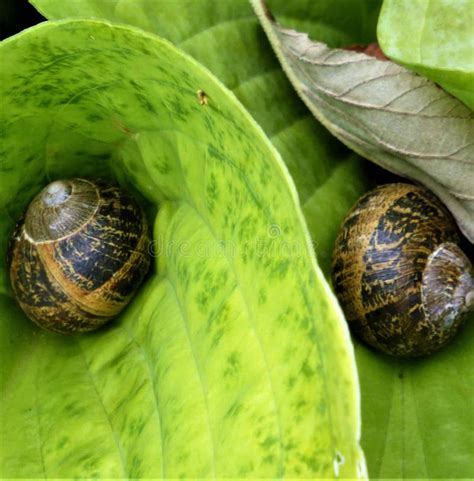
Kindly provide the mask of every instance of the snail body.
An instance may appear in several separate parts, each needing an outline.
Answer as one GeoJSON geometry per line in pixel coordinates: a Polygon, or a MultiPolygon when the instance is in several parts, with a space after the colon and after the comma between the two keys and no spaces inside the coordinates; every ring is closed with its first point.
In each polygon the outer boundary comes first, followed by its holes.
{"type": "Polygon", "coordinates": [[[333,285],[352,331],[370,345],[388,354],[403,357],[413,357],[429,354],[446,344],[455,334],[461,325],[468,311],[474,307],[474,277],[472,265],[467,257],[457,245],[460,241],[456,226],[451,216],[437,198],[424,188],[406,184],[386,184],[364,195],[346,217],[336,241],[333,257],[333,285]]]}
{"type": "Polygon", "coordinates": [[[129,301],[146,274],[150,261],[147,251],[149,243],[148,228],[144,213],[136,201],[128,194],[117,187],[82,179],[56,181],[50,184],[34,198],[14,232],[9,249],[11,286],[18,302],[30,319],[45,329],[65,334],[95,330],[117,315],[129,301]]]}

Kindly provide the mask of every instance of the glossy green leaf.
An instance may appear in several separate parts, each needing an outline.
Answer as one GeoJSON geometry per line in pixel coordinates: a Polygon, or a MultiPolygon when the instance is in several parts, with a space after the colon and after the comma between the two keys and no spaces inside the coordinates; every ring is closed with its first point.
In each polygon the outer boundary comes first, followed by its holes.
{"type": "Polygon", "coordinates": [[[406,66],[438,83],[445,89],[474,109],[474,2],[470,0],[384,0],[377,29],[378,40],[385,54],[393,60],[406,66]]]}
{"type": "Polygon", "coordinates": [[[4,286],[0,310],[5,363],[1,366],[2,392],[0,454],[1,477],[46,478],[167,478],[363,477],[365,463],[359,447],[358,392],[353,355],[343,317],[316,262],[294,187],[280,156],[241,105],[208,71],[165,41],[137,29],[96,21],[84,20],[46,23],[3,42],[0,49],[0,81],[2,148],[0,166],[2,233],[11,230],[13,220],[40,186],[54,178],[76,175],[113,176],[159,207],[154,229],[154,250],[159,254],[153,275],[118,321],[94,334],[67,338],[37,330],[19,311],[4,286]],[[197,90],[205,90],[211,102],[200,105],[197,90]]]}
{"type": "MultiPolygon", "coordinates": [[[[50,18],[90,13],[90,8],[96,9],[93,15],[105,15],[117,21],[130,22],[165,36],[210,68],[233,91],[263,128],[281,154],[294,179],[309,229],[316,247],[318,262],[328,275],[334,238],[342,218],[360,193],[369,188],[369,175],[382,182],[391,179],[363,159],[356,159],[316,122],[287,81],[246,0],[215,2],[204,0],[181,1],[135,0],[132,8],[129,0],[110,3],[104,1],[82,0],[64,2],[56,0],[35,0],[50,18]]],[[[473,383],[472,373],[467,366],[472,363],[473,337],[472,324],[444,351],[429,359],[403,364],[376,354],[356,342],[356,352],[362,395],[362,443],[366,456],[369,474],[373,478],[427,477],[426,472],[432,479],[474,478],[470,456],[473,450],[472,419],[474,400],[470,394],[473,383]],[[403,402],[413,406],[416,395],[418,409],[408,419],[400,409],[401,385],[409,381],[412,389],[403,391],[403,402]],[[399,380],[400,365],[404,370],[404,381],[399,380]]],[[[310,37],[324,42],[333,47],[374,41],[379,2],[348,0],[289,1],[274,0],[267,2],[278,20],[286,26],[310,33],[310,37]]]]}
{"type": "Polygon", "coordinates": [[[369,475],[372,479],[472,479],[474,475],[474,420],[472,414],[474,410],[474,400],[472,393],[474,378],[472,367],[474,360],[474,316],[470,315],[464,328],[450,345],[430,357],[411,361],[400,361],[373,352],[359,343],[355,344],[357,363],[361,385],[363,434],[362,443],[367,459],[369,475]]]}

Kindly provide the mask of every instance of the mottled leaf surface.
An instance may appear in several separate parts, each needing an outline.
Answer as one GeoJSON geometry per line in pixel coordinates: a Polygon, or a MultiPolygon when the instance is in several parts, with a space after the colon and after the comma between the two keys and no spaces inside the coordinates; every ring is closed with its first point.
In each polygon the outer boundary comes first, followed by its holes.
{"type": "Polygon", "coordinates": [[[380,45],[387,56],[396,61],[442,85],[445,89],[474,109],[474,2],[470,0],[384,0],[377,28],[377,34],[380,45]]]}
{"type": "MultiPolygon", "coordinates": [[[[201,0],[168,1],[164,0],[75,0],[65,2],[61,0],[32,0],[33,4],[49,19],[90,16],[133,25],[165,37],[205,65],[233,92],[263,129],[282,156],[296,185],[306,219],[310,226],[319,264],[325,274],[329,276],[332,248],[338,229],[346,212],[360,195],[373,184],[373,167],[342,145],[320,125],[315,123],[311,114],[295,92],[272,51],[248,0],[217,1],[201,0]]],[[[275,0],[271,4],[287,25],[309,31],[334,46],[374,41],[379,1],[353,0],[315,0],[275,0]]]]}
{"type": "Polygon", "coordinates": [[[316,262],[294,187],[280,156],[234,96],[197,63],[163,40],[130,27],[116,27],[104,22],[83,20],[42,24],[1,44],[2,148],[0,166],[2,233],[7,231],[33,194],[50,179],[75,175],[113,176],[159,208],[154,227],[156,266],[145,287],[117,322],[94,334],[68,338],[39,331],[19,312],[5,285],[1,301],[2,355],[6,358],[1,367],[1,476],[32,478],[188,478],[358,477],[366,470],[358,442],[358,392],[353,355],[343,317],[316,262]],[[200,88],[208,94],[209,105],[201,105],[196,94],[200,88]]]}
{"type": "MultiPolygon", "coordinates": [[[[104,15],[113,20],[132,23],[165,36],[206,65],[232,90],[259,123],[282,155],[296,184],[308,227],[315,243],[318,262],[328,275],[330,267],[330,256],[335,235],[342,218],[360,193],[369,188],[369,176],[379,181],[388,179],[362,159],[356,159],[319,124],[304,106],[283,73],[247,1],[241,0],[218,2],[195,0],[188,2],[149,1],[135,2],[132,8],[129,0],[113,2],[82,0],[63,2],[56,0],[42,0],[43,12],[52,18],[85,14],[104,15]]],[[[425,473],[436,479],[474,478],[470,457],[473,450],[472,423],[473,402],[472,391],[473,380],[470,370],[473,336],[472,327],[468,326],[452,346],[432,359],[420,361],[415,368],[411,363],[403,364],[403,380],[399,378],[400,364],[376,354],[356,342],[356,352],[362,395],[362,442],[367,460],[369,475],[373,478],[426,478],[425,473]],[[406,417],[405,403],[411,406],[411,417],[406,417]],[[411,390],[401,388],[410,382],[411,390]],[[415,395],[418,409],[413,410],[415,395]]],[[[274,1],[267,2],[281,24],[310,34],[310,38],[322,40],[333,48],[374,41],[379,2],[350,0],[274,1]]]]}
{"type": "Polygon", "coordinates": [[[337,137],[352,149],[390,171],[422,183],[438,195],[453,213],[461,229],[470,240],[474,243],[474,113],[462,103],[429,81],[390,61],[382,61],[364,54],[346,50],[329,48],[326,44],[310,40],[307,34],[284,28],[272,20],[262,2],[255,0],[254,4],[267,34],[285,70],[293,84],[315,116],[337,137]]]}

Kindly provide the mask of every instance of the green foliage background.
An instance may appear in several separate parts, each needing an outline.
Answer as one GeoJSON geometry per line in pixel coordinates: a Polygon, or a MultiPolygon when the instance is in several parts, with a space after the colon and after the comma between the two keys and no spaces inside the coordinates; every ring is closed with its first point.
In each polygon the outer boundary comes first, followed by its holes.
{"type": "MultiPolygon", "coordinates": [[[[197,0],[174,2],[141,0],[137,1],[116,0],[104,2],[89,0],[77,0],[65,3],[54,0],[36,0],[35,4],[48,18],[81,17],[97,17],[137,26],[166,38],[202,63],[233,92],[263,129],[284,160],[297,188],[302,209],[315,246],[319,265],[328,277],[332,244],[341,220],[356,198],[373,184],[387,179],[386,175],[349,151],[332,137],[313,118],[298,98],[282,71],[249,5],[241,0],[233,2],[213,2],[197,0]]],[[[429,359],[410,362],[397,361],[375,354],[356,341],[355,346],[362,399],[362,441],[370,477],[375,478],[470,478],[473,472],[472,453],[474,449],[472,413],[474,409],[472,392],[474,351],[473,344],[474,329],[471,322],[452,345],[429,359]]],[[[275,0],[268,3],[282,25],[309,32],[311,37],[335,46],[374,41],[380,2],[356,0],[340,1],[299,1],[286,2],[275,0]]],[[[7,346],[16,339],[29,336],[13,322],[2,340],[7,346]]],[[[16,367],[20,355],[16,354],[10,362],[16,367]]],[[[211,96],[211,104],[220,100],[211,96]]]]}

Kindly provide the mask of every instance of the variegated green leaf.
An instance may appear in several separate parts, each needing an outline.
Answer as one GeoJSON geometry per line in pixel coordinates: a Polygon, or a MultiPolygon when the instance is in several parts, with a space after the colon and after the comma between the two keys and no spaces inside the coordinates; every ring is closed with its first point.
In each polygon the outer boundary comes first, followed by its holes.
{"type": "Polygon", "coordinates": [[[5,41],[0,48],[1,74],[1,122],[3,139],[0,166],[2,232],[7,232],[32,195],[50,179],[76,175],[112,176],[141,194],[159,209],[154,228],[155,251],[159,254],[151,279],[117,322],[94,334],[68,338],[39,331],[19,312],[5,286],[0,314],[8,362],[2,364],[1,451],[1,476],[32,478],[135,478],[356,477],[364,475],[365,464],[359,446],[358,392],[352,349],[342,315],[316,262],[292,181],[277,152],[234,96],[200,65],[164,41],[136,29],[97,21],[69,21],[44,24],[5,41]],[[208,105],[200,104],[197,92],[204,89],[209,99],[208,105]]]}

